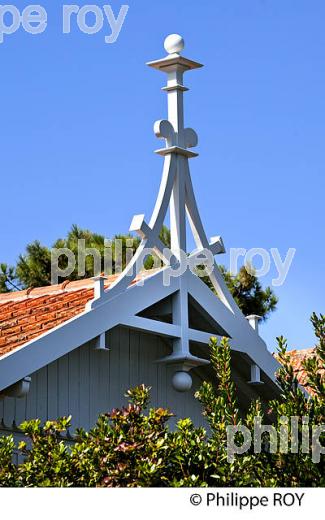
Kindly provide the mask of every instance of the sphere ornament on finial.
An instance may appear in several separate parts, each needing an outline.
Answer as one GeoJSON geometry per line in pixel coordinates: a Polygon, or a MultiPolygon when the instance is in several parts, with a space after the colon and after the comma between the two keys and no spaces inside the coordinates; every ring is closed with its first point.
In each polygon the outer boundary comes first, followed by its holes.
{"type": "Polygon", "coordinates": [[[187,372],[183,371],[177,371],[173,376],[172,380],[172,384],[174,389],[179,392],[186,392],[190,390],[192,386],[192,379],[191,375],[187,372]]]}
{"type": "Polygon", "coordinates": [[[185,43],[183,37],[177,34],[172,34],[168,36],[167,37],[164,42],[164,47],[166,51],[170,54],[179,53],[184,49],[185,43]]]}

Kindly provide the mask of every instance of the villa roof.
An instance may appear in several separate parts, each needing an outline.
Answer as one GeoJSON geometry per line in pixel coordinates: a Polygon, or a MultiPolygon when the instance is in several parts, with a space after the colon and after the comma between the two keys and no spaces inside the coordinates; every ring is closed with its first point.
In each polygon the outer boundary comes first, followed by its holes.
{"type": "MultiPolygon", "coordinates": [[[[0,294],[0,357],[58,326],[85,311],[86,304],[94,298],[94,279],[84,279],[76,281],[66,281],[61,284],[29,289],[10,293],[0,294]]],[[[110,275],[105,281],[105,289],[109,288],[119,275],[110,275]]],[[[145,270],[135,279],[133,283],[147,275],[145,270]]]]}

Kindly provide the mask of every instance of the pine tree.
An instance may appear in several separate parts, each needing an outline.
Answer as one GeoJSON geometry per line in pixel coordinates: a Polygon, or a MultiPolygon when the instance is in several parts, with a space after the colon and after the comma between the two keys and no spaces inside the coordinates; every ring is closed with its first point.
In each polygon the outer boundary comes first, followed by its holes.
{"type": "Polygon", "coordinates": [[[5,293],[10,292],[14,290],[19,290],[19,281],[17,281],[15,272],[15,268],[4,263],[0,263],[0,293],[5,293]]]}

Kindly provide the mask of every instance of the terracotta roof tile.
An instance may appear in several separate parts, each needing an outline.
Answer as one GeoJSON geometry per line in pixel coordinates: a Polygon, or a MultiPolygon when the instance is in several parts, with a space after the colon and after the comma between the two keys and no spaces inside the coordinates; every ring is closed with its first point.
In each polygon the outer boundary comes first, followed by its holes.
{"type": "MultiPolygon", "coordinates": [[[[315,348],[310,348],[308,349],[296,350],[288,351],[288,355],[290,356],[290,362],[294,369],[295,374],[299,383],[306,388],[309,393],[312,393],[312,390],[306,385],[307,381],[307,375],[303,367],[303,361],[315,355],[315,348]]],[[[321,373],[325,374],[325,368],[321,373]]]]}
{"type": "MultiPolygon", "coordinates": [[[[3,294],[0,294],[0,357],[21,346],[25,343],[39,336],[83,312],[88,301],[92,300],[94,296],[94,282],[91,278],[62,284],[3,294]]],[[[109,288],[119,275],[111,275],[105,281],[105,288],[109,288]]],[[[135,281],[152,274],[154,270],[142,272],[135,281]]]]}

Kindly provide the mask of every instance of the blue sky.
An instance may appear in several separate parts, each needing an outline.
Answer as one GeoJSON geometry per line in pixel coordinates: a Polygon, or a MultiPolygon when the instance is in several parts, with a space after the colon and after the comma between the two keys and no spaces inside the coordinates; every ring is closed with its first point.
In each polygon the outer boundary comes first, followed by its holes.
{"type": "MultiPolygon", "coordinates": [[[[200,157],[191,162],[192,177],[200,210],[208,235],[222,235],[227,248],[277,248],[283,258],[289,248],[296,248],[296,254],[284,285],[275,289],[279,299],[278,309],[260,331],[272,350],[277,335],[285,334],[292,349],[312,346],[314,339],[309,319],[311,311],[324,312],[324,231],[325,45],[325,3],[320,0],[206,0],[200,3],[189,0],[127,1],[130,7],[117,42],[105,45],[104,36],[110,33],[108,25],[97,35],[84,35],[73,23],[70,35],[62,35],[62,2],[41,2],[48,12],[48,28],[42,35],[32,36],[21,30],[6,37],[0,47],[1,77],[1,224],[0,260],[13,264],[28,242],[38,239],[48,245],[67,232],[73,223],[110,236],[117,232],[126,232],[134,214],[143,213],[150,215],[159,185],[162,162],[152,151],[159,145],[152,131],[154,121],[166,117],[166,97],[160,90],[165,81],[164,75],[146,67],[144,62],[164,56],[163,42],[165,35],[176,32],[182,34],[187,42],[184,54],[205,64],[205,68],[186,74],[186,84],[192,89],[186,95],[186,124],[198,131],[200,157]]],[[[273,265],[269,275],[261,280],[268,285],[277,273],[273,265]]],[[[29,3],[16,0],[15,5],[21,10],[29,3]]],[[[109,2],[116,14],[121,2],[109,2]]],[[[219,261],[227,265],[228,255],[219,261]]]]}

